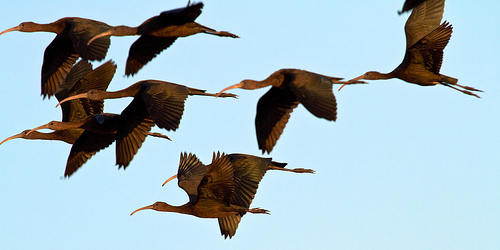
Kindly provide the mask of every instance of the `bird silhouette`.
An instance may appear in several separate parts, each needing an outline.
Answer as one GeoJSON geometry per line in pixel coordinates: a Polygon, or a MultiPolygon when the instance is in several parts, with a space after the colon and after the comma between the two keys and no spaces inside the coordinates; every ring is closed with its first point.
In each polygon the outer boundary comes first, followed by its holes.
{"type": "Polygon", "coordinates": [[[258,146],[263,152],[271,152],[283,131],[293,110],[298,104],[302,103],[306,109],[318,118],[323,118],[330,121],[335,121],[337,116],[337,105],[335,97],[332,92],[332,84],[350,84],[365,83],[361,81],[349,81],[351,82],[340,81],[342,78],[326,76],[303,70],[295,69],[280,69],[272,74],[266,79],[261,81],[249,80],[244,80],[237,84],[228,87],[219,92],[219,95],[230,89],[239,88],[251,90],[265,87],[272,86],[270,90],[259,99],[257,106],[257,111],[255,120],[255,124],[258,146]]]}
{"type": "Polygon", "coordinates": [[[41,94],[45,97],[50,97],[56,93],[70,71],[71,68],[80,57],[85,60],[95,60],[100,61],[105,58],[110,42],[109,37],[103,37],[99,38],[88,45],[88,41],[96,35],[106,31],[111,27],[105,23],[89,19],[74,17],[65,17],[51,23],[45,24],[40,24],[32,22],[24,22],[15,27],[6,30],[0,33],[0,35],[11,31],[32,32],[52,32],[57,34],[54,40],[49,44],[44,53],[41,75],[41,94]]]}
{"type": "MultiPolygon", "coordinates": [[[[207,166],[203,165],[195,155],[191,154],[182,153],[180,160],[178,174],[178,186],[185,190],[189,197],[189,202],[180,206],[173,206],[163,202],[157,202],[151,205],[140,208],[131,213],[131,216],[138,211],[149,209],[165,212],[174,212],[192,215],[202,218],[218,218],[221,233],[225,238],[234,236],[237,228],[242,216],[247,212],[254,213],[270,213],[267,210],[258,208],[249,208],[252,201],[257,191],[258,185],[265,173],[269,169],[285,170],[284,167],[288,164],[275,162],[270,158],[263,158],[255,156],[240,154],[233,154],[227,155],[214,152],[211,164],[207,166]]],[[[291,169],[287,171],[303,173],[312,173],[315,171],[308,169],[291,169]]]]}
{"type": "Polygon", "coordinates": [[[458,79],[440,74],[440,70],[443,57],[443,51],[449,41],[452,31],[452,26],[446,21],[440,24],[444,10],[444,0],[426,0],[412,10],[412,12],[406,23],[405,27],[406,39],[407,43],[405,55],[401,64],[391,72],[387,73],[382,73],[375,71],[370,71],[358,77],[352,79],[349,81],[355,81],[363,79],[368,80],[374,80],[398,78],[407,82],[416,84],[422,86],[428,86],[443,85],[459,91],[479,98],[479,96],[471,91],[483,92],[482,91],[468,86],[457,85],[458,79]]]}
{"type": "Polygon", "coordinates": [[[196,3],[190,4],[189,1],[186,7],[165,11],[156,16],[150,18],[137,27],[122,26],[115,26],[104,32],[93,37],[89,42],[90,45],[96,39],[112,36],[123,36],[140,35],[140,38],[135,41],[130,48],[126,64],[125,74],[128,76],[136,74],[140,69],[160,53],[169,47],[175,42],[177,38],[190,36],[199,33],[204,33],[224,37],[238,38],[238,36],[225,31],[217,31],[211,28],[199,24],[193,21],[202,13],[203,3],[196,3]]]}

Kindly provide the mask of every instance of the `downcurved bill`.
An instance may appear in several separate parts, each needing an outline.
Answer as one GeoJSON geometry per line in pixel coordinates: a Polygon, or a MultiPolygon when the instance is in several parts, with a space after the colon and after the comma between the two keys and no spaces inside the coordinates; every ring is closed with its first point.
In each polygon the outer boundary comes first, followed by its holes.
{"type": "Polygon", "coordinates": [[[363,81],[359,81],[363,79],[364,79],[365,75],[364,74],[360,76],[347,81],[347,82],[342,85],[339,89],[338,91],[339,91],[345,86],[349,84],[357,84],[362,83],[360,84],[365,84],[367,83],[363,81]]]}
{"type": "Polygon", "coordinates": [[[112,33],[110,29],[109,31],[104,32],[95,36],[91,39],[89,41],[87,44],[88,45],[90,45],[93,41],[97,39],[105,36],[109,36],[113,34],[112,33]]]}
{"type": "Polygon", "coordinates": [[[32,129],[26,133],[26,136],[33,132],[33,131],[37,131],[37,130],[49,128],[48,125],[49,124],[44,124],[46,125],[42,125],[33,129],[32,129]]]}
{"type": "Polygon", "coordinates": [[[18,31],[21,29],[19,28],[21,27],[17,26],[3,31],[0,33],[0,35],[1,35],[8,32],[14,31],[18,31]]]}
{"type": "Polygon", "coordinates": [[[241,88],[242,84],[240,83],[233,85],[225,88],[216,94],[215,97],[219,97],[222,93],[228,90],[237,88],[241,88]]]}
{"type": "Polygon", "coordinates": [[[149,205],[144,207],[143,207],[136,210],[131,213],[130,216],[131,216],[135,213],[139,211],[149,209],[153,209],[153,205],[149,205]]]}
{"type": "Polygon", "coordinates": [[[4,140],[0,142],[0,145],[7,141],[18,138],[23,138],[23,133],[19,133],[21,134],[14,135],[5,139],[4,140]]]}
{"type": "Polygon", "coordinates": [[[166,180],[162,185],[163,186],[168,182],[178,177],[176,176],[178,175],[173,175],[173,176],[166,180]]]}
{"type": "Polygon", "coordinates": [[[88,98],[88,94],[86,93],[81,93],[83,94],[79,94],[77,95],[71,96],[59,102],[56,106],[57,107],[63,103],[71,100],[83,98],[88,98]]]}

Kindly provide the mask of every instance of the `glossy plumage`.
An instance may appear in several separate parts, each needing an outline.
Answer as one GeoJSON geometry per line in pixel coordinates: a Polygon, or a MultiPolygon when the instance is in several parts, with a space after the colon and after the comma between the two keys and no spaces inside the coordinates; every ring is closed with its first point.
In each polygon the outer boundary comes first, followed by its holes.
{"type": "Polygon", "coordinates": [[[234,236],[237,228],[242,216],[247,212],[256,213],[268,213],[268,211],[263,209],[258,208],[250,209],[250,205],[257,191],[258,185],[264,175],[268,169],[275,169],[303,173],[312,173],[315,171],[308,169],[284,169],[285,163],[274,162],[271,158],[263,158],[255,156],[240,154],[233,154],[227,155],[218,153],[213,155],[212,163],[206,167],[195,155],[183,153],[181,155],[178,174],[167,180],[164,184],[175,177],[178,176],[178,185],[189,195],[189,202],[181,206],[172,206],[163,202],[157,202],[151,205],[135,210],[131,215],[140,210],[149,209],[166,212],[174,212],[192,215],[203,218],[218,218],[221,233],[225,238],[234,236]]]}
{"type": "Polygon", "coordinates": [[[131,46],[129,52],[126,65],[125,74],[128,76],[136,74],[140,69],[160,53],[169,47],[175,42],[177,38],[190,36],[199,33],[203,33],[215,35],[223,37],[230,37],[237,38],[238,36],[228,32],[215,30],[199,24],[193,21],[202,13],[203,2],[190,4],[189,2],[186,7],[165,11],[156,16],[150,18],[137,27],[119,26],[112,27],[107,31],[96,36],[88,43],[93,43],[94,39],[103,37],[116,36],[121,36],[140,35],[140,38],[135,41],[131,46]]]}
{"type": "MultiPolygon", "coordinates": [[[[100,90],[92,90],[86,93],[70,97],[60,102],[61,104],[67,101],[82,98],[87,98],[93,100],[100,100],[127,97],[135,97],[130,105],[132,110],[136,110],[141,113],[135,114],[142,116],[150,116],[156,125],[169,131],[171,130],[175,131],[178,127],[184,111],[184,102],[189,95],[196,95],[215,96],[215,94],[206,93],[205,90],[196,89],[173,83],[155,80],[145,80],[136,83],[122,90],[113,92],[108,92],[100,90]]],[[[227,94],[222,97],[236,97],[232,94],[227,94]]]]}
{"type": "Polygon", "coordinates": [[[41,93],[44,98],[48,96],[49,98],[57,92],[60,86],[64,81],[73,66],[79,57],[85,60],[96,60],[100,61],[105,58],[110,42],[109,37],[103,37],[96,40],[91,44],[87,45],[91,38],[107,30],[111,27],[102,22],[83,18],[73,17],[66,17],[48,24],[39,24],[31,22],[24,22],[17,26],[6,30],[0,33],[1,34],[12,31],[31,32],[37,32],[39,31],[56,33],[57,35],[45,50],[42,68],[41,84],[42,88],[41,93]]]}
{"type": "Polygon", "coordinates": [[[287,123],[291,113],[301,102],[306,109],[318,118],[323,118],[330,121],[335,121],[337,113],[337,105],[335,97],[332,92],[332,84],[361,83],[365,83],[360,81],[346,82],[340,81],[342,78],[326,76],[303,70],[295,69],[282,69],[275,72],[263,81],[245,80],[235,85],[230,86],[217,93],[220,94],[227,90],[236,88],[249,89],[257,89],[269,86],[272,86],[270,90],[259,99],[257,106],[257,111],[255,123],[258,145],[262,152],[271,152],[287,123]]]}
{"type": "Polygon", "coordinates": [[[354,78],[349,81],[355,81],[363,79],[372,80],[398,78],[407,82],[416,84],[422,86],[444,85],[466,94],[474,96],[479,98],[479,96],[471,91],[483,92],[474,88],[457,84],[458,79],[440,74],[440,70],[443,57],[443,51],[451,37],[452,25],[445,21],[440,25],[444,10],[444,4],[445,0],[426,0],[416,7],[413,10],[405,25],[405,30],[407,46],[404,58],[401,64],[391,72],[387,73],[382,73],[374,71],[370,71],[358,77],[354,78]]]}

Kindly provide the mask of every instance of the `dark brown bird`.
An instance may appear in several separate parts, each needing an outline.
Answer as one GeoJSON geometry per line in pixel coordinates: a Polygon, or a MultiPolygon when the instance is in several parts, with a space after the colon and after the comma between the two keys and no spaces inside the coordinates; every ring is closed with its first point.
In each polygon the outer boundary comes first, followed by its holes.
{"type": "MultiPolygon", "coordinates": [[[[256,213],[268,213],[268,211],[260,208],[249,208],[252,201],[257,191],[258,185],[264,175],[268,169],[287,170],[283,168],[288,164],[271,161],[271,158],[263,158],[249,155],[239,154],[233,154],[227,155],[218,153],[213,155],[213,159],[211,164],[207,166],[203,165],[195,155],[183,153],[181,156],[178,173],[178,185],[189,195],[189,202],[181,206],[173,206],[163,202],[157,202],[151,205],[135,210],[131,215],[138,211],[148,209],[165,212],[174,212],[192,215],[202,218],[218,218],[221,233],[225,238],[234,236],[237,228],[242,216],[247,212],[256,213]]],[[[308,169],[293,169],[288,171],[313,173],[315,171],[308,169]]],[[[165,182],[164,184],[175,177],[175,176],[165,182]]]]}
{"type": "MultiPolygon", "coordinates": [[[[200,90],[169,82],[154,80],[144,80],[136,83],[122,90],[113,92],[108,92],[100,90],[91,90],[86,93],[72,96],[60,102],[61,104],[67,101],[82,98],[87,98],[93,100],[97,100],[112,99],[126,97],[135,97],[129,107],[134,106],[129,109],[142,113],[135,114],[142,116],[150,116],[156,125],[169,131],[171,130],[175,131],[178,127],[184,111],[184,103],[188,95],[196,95],[215,96],[215,94],[205,93],[205,90],[200,90]]],[[[226,94],[222,97],[236,97],[236,95],[230,94],[226,94]]]]}
{"type": "Polygon", "coordinates": [[[0,33],[0,35],[10,31],[33,32],[43,31],[44,32],[52,32],[57,34],[56,38],[49,44],[45,51],[42,68],[41,93],[45,97],[49,97],[55,94],[62,83],[79,57],[85,60],[96,60],[100,61],[105,58],[110,42],[109,37],[103,37],[96,40],[91,44],[87,45],[91,38],[103,32],[107,31],[110,27],[105,23],[88,19],[75,17],[65,17],[51,23],[45,24],[41,24],[30,22],[24,22],[15,27],[6,30],[0,33]]]}
{"type": "MultiPolygon", "coordinates": [[[[59,102],[70,96],[86,92],[92,89],[97,89],[106,90],[115,73],[116,65],[111,60],[92,71],[92,65],[85,61],[81,60],[73,66],[64,81],[59,88],[57,93],[54,93],[59,102]]],[[[62,122],[68,122],[78,120],[89,115],[98,114],[102,113],[103,109],[103,101],[83,100],[73,100],[61,105],[62,115],[62,122]]],[[[83,129],[69,129],[67,130],[60,130],[49,133],[42,133],[37,131],[27,134],[31,130],[26,130],[16,135],[10,137],[1,142],[0,145],[9,140],[19,138],[30,139],[53,140],[60,140],[72,144],[76,141],[83,131],[83,129]]]]}
{"type": "Polygon", "coordinates": [[[445,21],[440,25],[444,9],[444,0],[427,0],[422,3],[413,9],[412,13],[408,19],[405,26],[406,39],[407,43],[405,55],[401,64],[390,73],[382,73],[375,71],[370,71],[349,81],[355,81],[363,79],[368,80],[374,80],[398,78],[407,82],[417,84],[423,86],[432,86],[440,84],[454,89],[466,94],[474,96],[479,98],[479,96],[471,91],[482,91],[474,88],[457,84],[458,79],[440,74],[440,70],[443,57],[443,51],[449,41],[452,31],[452,25],[445,21]]]}
{"type": "Polygon", "coordinates": [[[405,12],[409,11],[416,7],[425,1],[427,0],[406,0],[403,6],[401,11],[398,11],[399,16],[400,15],[405,12]]]}
{"type": "Polygon", "coordinates": [[[220,94],[228,90],[236,88],[249,89],[249,90],[272,86],[270,90],[258,100],[255,123],[258,145],[262,152],[271,152],[287,123],[293,109],[297,107],[299,103],[302,103],[306,109],[318,118],[323,118],[330,121],[335,121],[337,113],[337,105],[335,97],[332,92],[332,84],[343,84],[365,83],[360,81],[344,82],[339,78],[321,75],[303,70],[293,69],[282,69],[275,72],[266,79],[262,81],[248,80],[244,80],[237,84],[228,87],[217,93],[220,94]]]}
{"type": "Polygon", "coordinates": [[[94,39],[111,36],[121,36],[140,35],[140,38],[134,42],[130,48],[127,60],[125,73],[127,76],[134,75],[145,65],[160,53],[172,45],[177,38],[190,36],[199,33],[203,33],[225,37],[229,37],[238,38],[238,36],[228,32],[222,31],[217,31],[208,27],[199,24],[193,21],[201,14],[203,3],[192,3],[188,3],[187,7],[180,8],[162,12],[162,13],[147,20],[137,27],[119,26],[112,27],[108,30],[92,38],[88,43],[93,43],[94,39]]]}

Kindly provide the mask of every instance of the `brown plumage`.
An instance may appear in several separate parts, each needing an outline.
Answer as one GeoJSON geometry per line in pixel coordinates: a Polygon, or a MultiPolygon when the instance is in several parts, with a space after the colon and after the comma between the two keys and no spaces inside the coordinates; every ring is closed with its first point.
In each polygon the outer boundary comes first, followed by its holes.
{"type": "Polygon", "coordinates": [[[228,37],[237,38],[238,36],[228,32],[222,31],[217,31],[208,27],[199,24],[193,21],[201,14],[203,3],[190,3],[185,7],[162,12],[160,15],[150,18],[137,27],[119,26],[112,27],[107,31],[95,36],[89,43],[93,43],[94,39],[112,36],[121,36],[140,35],[140,38],[135,41],[130,48],[125,71],[126,76],[134,75],[145,65],[160,53],[169,47],[175,42],[177,38],[190,36],[199,33],[203,33],[215,35],[223,37],[228,37]]]}
{"type": "Polygon", "coordinates": [[[105,58],[110,42],[109,37],[103,37],[96,40],[91,44],[87,45],[91,38],[107,30],[111,27],[102,22],[83,18],[73,17],[65,17],[51,23],[45,24],[39,24],[31,22],[24,22],[17,26],[6,30],[0,33],[0,35],[10,31],[33,32],[43,31],[44,32],[52,32],[57,34],[56,38],[49,44],[44,53],[41,82],[41,93],[44,98],[48,96],[49,98],[57,92],[60,86],[64,81],[71,68],[80,56],[83,60],[96,60],[100,61],[105,58]]]}
{"type": "Polygon", "coordinates": [[[401,11],[398,11],[399,16],[400,15],[405,12],[409,11],[416,7],[425,1],[427,0],[406,0],[403,6],[401,11]]]}
{"type": "Polygon", "coordinates": [[[349,81],[355,81],[363,79],[368,80],[373,80],[398,78],[407,82],[423,86],[432,86],[440,84],[454,89],[466,94],[474,96],[479,98],[479,96],[471,91],[482,91],[474,88],[457,84],[458,79],[440,74],[440,70],[443,57],[443,51],[447,44],[451,36],[452,30],[452,26],[446,21],[440,24],[444,10],[444,0],[427,0],[422,3],[413,9],[412,13],[408,19],[405,26],[406,40],[407,43],[405,56],[401,64],[391,72],[387,73],[382,73],[375,71],[370,71],[358,77],[354,78],[349,81]]]}
{"type": "Polygon", "coordinates": [[[337,113],[337,105],[335,97],[332,92],[332,84],[361,83],[365,83],[360,81],[344,82],[339,78],[322,75],[303,70],[295,69],[282,69],[273,73],[263,81],[245,80],[237,84],[228,87],[217,93],[220,94],[228,90],[236,88],[249,89],[249,90],[272,86],[270,90],[263,96],[260,99],[257,105],[257,111],[255,123],[258,145],[262,152],[271,152],[287,123],[293,109],[297,107],[299,103],[303,104],[305,108],[315,116],[319,118],[323,118],[330,121],[335,121],[337,113]]]}
{"type": "MultiPolygon", "coordinates": [[[[54,93],[59,102],[70,96],[87,92],[92,89],[97,89],[106,90],[115,73],[116,65],[111,60],[92,71],[92,64],[82,60],[72,67],[66,78],[59,88],[57,93],[54,93]]],[[[103,101],[92,101],[81,99],[83,100],[73,100],[61,105],[62,115],[62,121],[67,122],[74,121],[90,115],[103,113],[103,101]]],[[[31,130],[26,130],[16,135],[10,137],[1,142],[0,145],[5,142],[12,139],[21,138],[35,140],[33,139],[50,140],[60,140],[72,144],[76,141],[83,131],[83,129],[69,129],[67,130],[60,130],[49,133],[41,133],[37,131],[27,134],[31,130]]]]}
{"type": "Polygon", "coordinates": [[[242,216],[247,212],[256,213],[268,213],[268,211],[263,209],[257,208],[249,209],[250,205],[257,191],[258,185],[264,175],[268,169],[273,169],[284,170],[302,173],[312,173],[315,171],[308,169],[284,169],[285,163],[272,162],[271,158],[263,158],[255,156],[240,154],[233,154],[227,155],[218,153],[213,156],[212,163],[207,166],[203,165],[195,155],[183,153],[180,160],[178,174],[167,180],[164,184],[173,178],[178,177],[178,185],[189,195],[189,202],[181,206],[173,206],[163,202],[157,202],[151,205],[137,209],[131,215],[140,210],[151,209],[158,211],[188,214],[203,218],[218,218],[221,233],[225,238],[234,236],[237,228],[242,216]]]}
{"type": "MultiPolygon", "coordinates": [[[[72,100],[82,98],[87,98],[93,100],[100,100],[127,97],[135,97],[130,105],[135,106],[130,110],[135,110],[143,113],[138,113],[135,115],[144,116],[150,116],[156,125],[169,131],[171,130],[175,131],[178,127],[184,111],[184,102],[189,95],[194,95],[215,96],[215,94],[206,93],[205,90],[196,89],[173,83],[155,80],[144,80],[136,83],[122,90],[113,92],[108,92],[100,90],[90,90],[89,92],[72,96],[60,102],[60,104],[72,100]]],[[[232,94],[226,94],[222,97],[237,97],[232,94]]]]}

